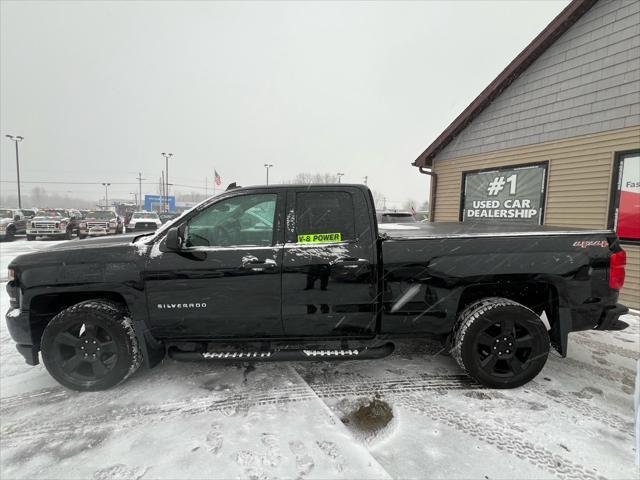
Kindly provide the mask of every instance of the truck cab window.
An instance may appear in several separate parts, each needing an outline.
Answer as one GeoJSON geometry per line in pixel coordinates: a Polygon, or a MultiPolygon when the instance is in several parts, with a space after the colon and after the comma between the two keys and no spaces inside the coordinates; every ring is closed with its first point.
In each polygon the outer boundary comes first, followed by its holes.
{"type": "Polygon", "coordinates": [[[227,199],[216,203],[194,217],[188,223],[185,235],[185,247],[208,246],[269,246],[273,244],[276,202],[277,194],[257,194],[255,195],[244,195],[227,199]]]}
{"type": "Polygon", "coordinates": [[[320,243],[351,240],[355,238],[355,221],[353,200],[350,194],[346,192],[337,192],[328,191],[324,192],[304,192],[296,194],[296,228],[295,237],[298,243],[320,243]]]}

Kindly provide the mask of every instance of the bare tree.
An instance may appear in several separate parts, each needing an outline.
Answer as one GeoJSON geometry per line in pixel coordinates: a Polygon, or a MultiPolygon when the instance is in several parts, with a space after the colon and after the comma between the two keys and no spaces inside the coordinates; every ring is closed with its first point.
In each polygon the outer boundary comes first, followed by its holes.
{"type": "Polygon", "coordinates": [[[329,173],[299,173],[291,180],[283,183],[306,184],[321,184],[338,183],[338,179],[337,175],[329,173]]]}

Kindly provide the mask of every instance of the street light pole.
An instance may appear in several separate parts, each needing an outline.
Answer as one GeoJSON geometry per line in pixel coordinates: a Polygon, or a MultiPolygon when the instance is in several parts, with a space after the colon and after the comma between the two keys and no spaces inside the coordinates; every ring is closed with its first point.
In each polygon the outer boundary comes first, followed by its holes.
{"type": "MultiPolygon", "coordinates": [[[[142,179],[141,172],[138,172],[138,177],[137,177],[139,184],[139,195],[140,203],[142,203],[142,199],[141,184],[142,180],[147,180],[143,178],[142,179]]],[[[142,210],[142,205],[138,205],[137,200],[136,202],[136,209],[142,210]]]]}
{"type": "Polygon", "coordinates": [[[165,179],[166,185],[165,192],[166,210],[164,211],[168,212],[169,210],[169,201],[168,197],[169,193],[169,183],[168,164],[168,160],[174,155],[171,153],[165,153],[163,152],[162,154],[165,159],[165,170],[166,174],[165,179]]]}
{"type": "Polygon", "coordinates": [[[337,173],[338,181],[339,185],[341,182],[341,177],[344,176],[344,173],[337,173]]]}
{"type": "Polygon", "coordinates": [[[107,210],[109,206],[108,197],[108,186],[110,186],[110,183],[102,183],[102,184],[105,188],[105,207],[107,210]]]}
{"type": "Polygon", "coordinates": [[[266,185],[269,185],[269,169],[273,167],[275,165],[271,164],[264,164],[264,166],[266,169],[266,185]]]}
{"type": "Polygon", "coordinates": [[[21,198],[20,181],[19,158],[19,152],[18,143],[22,141],[25,138],[21,136],[15,136],[6,134],[6,137],[13,141],[15,145],[16,161],[17,182],[18,204],[18,208],[21,208],[21,198]]]}

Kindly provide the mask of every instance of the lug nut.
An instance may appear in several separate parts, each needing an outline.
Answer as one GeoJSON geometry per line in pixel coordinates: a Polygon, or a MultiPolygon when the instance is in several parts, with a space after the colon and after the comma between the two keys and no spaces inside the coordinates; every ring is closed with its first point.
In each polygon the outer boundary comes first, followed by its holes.
{"type": "Polygon", "coordinates": [[[506,350],[506,353],[509,354],[510,352],[510,350],[506,350]]]}

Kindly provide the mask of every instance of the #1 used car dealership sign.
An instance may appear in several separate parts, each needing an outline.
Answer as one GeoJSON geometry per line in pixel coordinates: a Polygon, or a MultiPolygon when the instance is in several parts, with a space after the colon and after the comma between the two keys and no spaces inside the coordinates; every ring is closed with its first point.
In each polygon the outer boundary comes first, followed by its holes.
{"type": "Polygon", "coordinates": [[[464,176],[463,191],[461,206],[461,220],[469,222],[489,222],[512,223],[541,224],[544,204],[544,193],[547,163],[521,167],[512,167],[496,169],[489,171],[466,172],[464,176]]]}

